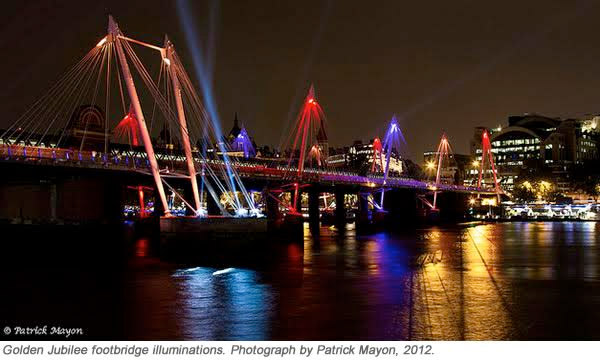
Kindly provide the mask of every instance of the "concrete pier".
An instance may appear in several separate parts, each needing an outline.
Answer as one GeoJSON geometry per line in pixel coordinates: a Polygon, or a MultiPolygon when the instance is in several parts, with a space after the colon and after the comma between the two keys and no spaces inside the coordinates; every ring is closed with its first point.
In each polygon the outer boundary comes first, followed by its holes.
{"type": "Polygon", "coordinates": [[[248,218],[214,217],[203,218],[187,217],[160,217],[160,238],[161,252],[168,256],[201,257],[207,254],[222,252],[228,253],[254,251],[268,245],[269,238],[267,234],[267,218],[248,218]]]}
{"type": "Polygon", "coordinates": [[[210,216],[218,216],[222,215],[221,210],[215,198],[208,192],[205,194],[207,205],[207,214],[210,216]]]}
{"type": "Polygon", "coordinates": [[[308,201],[309,223],[312,232],[316,229],[317,231],[320,224],[320,211],[319,207],[320,199],[320,192],[316,187],[312,186],[308,189],[308,201]]]}
{"type": "Polygon", "coordinates": [[[340,188],[336,188],[334,193],[336,206],[334,214],[335,216],[335,224],[339,232],[340,231],[345,231],[346,222],[347,222],[346,218],[345,195],[346,194],[344,190],[340,188]]]}

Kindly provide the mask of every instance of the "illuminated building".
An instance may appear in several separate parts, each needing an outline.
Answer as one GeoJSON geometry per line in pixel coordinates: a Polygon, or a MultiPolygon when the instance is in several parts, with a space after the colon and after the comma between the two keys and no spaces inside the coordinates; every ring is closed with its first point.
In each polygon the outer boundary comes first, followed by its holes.
{"type": "Polygon", "coordinates": [[[324,124],[320,125],[318,133],[316,137],[317,141],[317,144],[320,150],[321,156],[322,158],[327,160],[329,156],[328,138],[325,131],[324,124]]]}
{"type": "MultiPolygon", "coordinates": [[[[327,159],[327,163],[329,167],[340,168],[345,168],[360,173],[365,173],[369,172],[372,166],[374,155],[373,140],[366,144],[359,140],[355,140],[352,146],[330,151],[330,155],[327,159]]],[[[389,170],[391,174],[400,175],[403,171],[403,160],[399,155],[393,154],[390,158],[390,165],[389,170]]],[[[385,157],[381,157],[385,168],[385,157]]]]}
{"type": "MultiPolygon", "coordinates": [[[[502,188],[511,191],[519,174],[523,169],[544,168],[550,169],[556,180],[559,189],[565,191],[569,189],[569,170],[572,165],[582,163],[587,160],[593,160],[598,159],[598,140],[599,132],[597,116],[590,116],[580,119],[566,119],[552,118],[535,114],[508,117],[508,126],[490,129],[492,149],[502,188]]],[[[481,135],[485,128],[477,126],[471,144],[471,153],[475,161],[481,161],[481,135]]],[[[471,183],[478,175],[479,168],[472,166],[468,173],[471,183]]]]}

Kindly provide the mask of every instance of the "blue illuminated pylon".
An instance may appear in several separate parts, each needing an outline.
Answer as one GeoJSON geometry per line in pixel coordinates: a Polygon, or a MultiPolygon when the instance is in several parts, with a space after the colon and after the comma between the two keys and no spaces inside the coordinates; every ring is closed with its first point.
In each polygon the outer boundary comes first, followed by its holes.
{"type": "Polygon", "coordinates": [[[233,151],[238,152],[243,152],[245,158],[253,157],[257,154],[250,138],[244,126],[240,132],[233,140],[231,146],[233,151]]]}
{"type": "MultiPolygon", "coordinates": [[[[386,185],[389,173],[389,168],[391,157],[392,152],[395,148],[399,154],[402,146],[406,146],[406,142],[397,120],[396,116],[394,115],[391,120],[387,131],[384,138],[383,148],[383,152],[386,157],[385,165],[384,178],[383,185],[386,185]]],[[[384,199],[385,187],[382,191],[380,202],[380,207],[383,208],[384,204],[384,199]]]]}

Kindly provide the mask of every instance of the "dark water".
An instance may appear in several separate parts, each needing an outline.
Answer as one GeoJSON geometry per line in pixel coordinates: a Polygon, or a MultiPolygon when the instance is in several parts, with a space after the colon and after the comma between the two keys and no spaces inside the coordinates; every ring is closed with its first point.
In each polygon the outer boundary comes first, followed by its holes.
{"type": "Polygon", "coordinates": [[[27,259],[30,248],[2,256],[10,262],[2,270],[2,304],[0,326],[32,326],[39,325],[79,327],[92,339],[171,339],[252,340],[275,339],[297,340],[402,339],[468,339],[600,339],[600,252],[598,247],[600,224],[591,222],[563,223],[504,223],[472,226],[432,227],[396,234],[356,236],[351,224],[342,238],[332,228],[322,227],[319,241],[314,240],[306,230],[304,244],[286,244],[257,261],[247,260],[243,263],[223,261],[179,265],[162,261],[152,255],[149,241],[144,238],[135,239],[132,251],[123,256],[114,256],[94,240],[83,238],[77,240],[88,245],[84,254],[68,252],[58,257],[27,259]]]}

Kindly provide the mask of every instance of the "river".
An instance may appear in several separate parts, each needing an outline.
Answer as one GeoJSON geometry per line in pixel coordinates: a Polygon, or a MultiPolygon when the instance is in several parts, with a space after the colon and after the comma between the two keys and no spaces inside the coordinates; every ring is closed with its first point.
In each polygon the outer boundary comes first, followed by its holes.
{"type": "Polygon", "coordinates": [[[213,340],[417,340],[600,339],[600,252],[598,246],[600,222],[515,222],[461,226],[427,227],[403,232],[356,236],[352,223],[348,225],[344,236],[338,235],[334,228],[321,227],[318,240],[305,231],[304,244],[283,244],[273,253],[255,260],[187,263],[183,264],[163,261],[152,251],[149,240],[143,237],[132,240],[132,249],[122,256],[114,257],[95,253],[96,245],[88,247],[87,253],[71,254],[41,262],[19,261],[28,255],[22,253],[4,254],[14,260],[2,270],[3,287],[0,326],[56,326],[82,328],[84,334],[73,339],[175,340],[180,339],[213,340]]]}

